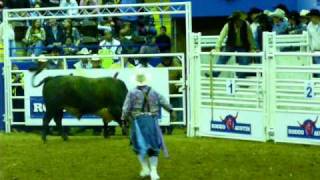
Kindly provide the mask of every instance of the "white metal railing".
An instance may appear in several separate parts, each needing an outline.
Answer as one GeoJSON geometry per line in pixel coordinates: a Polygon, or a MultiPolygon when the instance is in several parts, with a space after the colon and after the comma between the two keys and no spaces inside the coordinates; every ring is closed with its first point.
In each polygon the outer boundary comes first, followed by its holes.
{"type": "MultiPolygon", "coordinates": [[[[155,57],[170,57],[178,59],[181,63],[181,67],[163,67],[167,69],[168,69],[169,73],[171,73],[171,71],[181,71],[182,76],[180,80],[169,80],[169,85],[181,86],[183,89],[180,94],[169,94],[170,99],[171,98],[177,98],[182,99],[182,102],[185,102],[186,93],[185,90],[185,81],[186,77],[185,70],[186,69],[185,64],[185,55],[182,53],[165,53],[161,54],[134,54],[112,55],[104,55],[98,56],[102,58],[105,57],[113,58],[117,57],[121,59],[120,60],[121,68],[125,68],[124,59],[125,58],[133,58],[150,57],[148,58],[155,57]]],[[[73,60],[85,58],[92,58],[92,55],[76,55],[74,56],[47,56],[44,58],[51,59],[61,59],[67,62],[69,60],[73,60]]],[[[174,110],[179,112],[180,110],[183,114],[183,118],[182,121],[176,121],[178,122],[173,121],[169,123],[175,125],[185,125],[187,121],[186,112],[186,103],[182,103],[182,107],[177,107],[173,108],[174,110]]],[[[31,60],[35,60],[39,58],[37,57],[12,57],[11,60],[14,60],[18,62],[21,61],[31,62],[31,60]]],[[[28,97],[29,96],[19,96],[11,95],[11,99],[13,100],[20,99],[24,99],[28,97]]],[[[25,84],[21,83],[11,83],[11,86],[14,87],[22,86],[25,84]]],[[[25,112],[25,110],[24,109],[20,109],[12,108],[12,112],[25,112]]],[[[15,73],[24,73],[25,70],[13,70],[10,72],[15,73]]],[[[12,119],[11,124],[12,125],[23,125],[23,123],[19,122],[14,122],[12,119]]]]}
{"type": "Polygon", "coordinates": [[[57,7],[41,8],[13,9],[5,10],[9,16],[7,19],[17,21],[25,20],[46,19],[53,19],[51,18],[60,19],[74,18],[78,18],[109,17],[135,16],[143,15],[144,16],[148,15],[169,14],[173,15],[176,14],[181,14],[185,15],[187,13],[190,3],[186,2],[178,2],[176,3],[154,3],[132,4],[104,5],[88,6],[81,6],[72,8],[68,7],[57,7]],[[69,14],[67,10],[78,10],[78,14],[69,14]],[[96,13],[95,10],[97,10],[101,13],[96,13]],[[38,16],[34,16],[34,14],[38,14],[38,16]],[[23,14],[20,12],[24,12],[23,14]]]}

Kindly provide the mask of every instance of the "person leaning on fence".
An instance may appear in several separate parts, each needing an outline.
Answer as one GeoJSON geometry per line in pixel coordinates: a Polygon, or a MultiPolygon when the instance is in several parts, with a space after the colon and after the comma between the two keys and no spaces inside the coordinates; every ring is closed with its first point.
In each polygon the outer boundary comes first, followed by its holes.
{"type": "Polygon", "coordinates": [[[307,28],[307,26],[309,22],[309,19],[308,14],[311,12],[308,10],[302,9],[300,12],[300,21],[305,31],[307,28]]]}
{"type": "MultiPolygon", "coordinates": [[[[249,24],[245,21],[241,19],[241,12],[235,12],[229,19],[229,23],[225,24],[220,34],[216,47],[212,52],[220,52],[222,45],[226,37],[226,45],[223,49],[224,52],[256,52],[256,46],[254,41],[252,32],[249,24]]],[[[248,57],[236,57],[236,61],[241,65],[248,65],[251,63],[252,59],[248,57]]],[[[220,56],[218,59],[217,64],[226,64],[229,60],[231,56],[220,56]]],[[[244,78],[251,74],[249,73],[237,72],[236,74],[238,78],[244,78]]],[[[212,72],[212,77],[218,77],[220,74],[220,72],[212,72]]],[[[208,77],[209,75],[208,73],[204,74],[208,77]]]]}
{"type": "MultiPolygon", "coordinates": [[[[313,52],[320,52],[320,11],[316,9],[312,9],[308,15],[309,16],[311,21],[308,25],[307,27],[307,31],[309,36],[310,42],[310,47],[313,52]]],[[[313,63],[316,64],[320,64],[320,56],[317,56],[313,58],[313,63]]],[[[313,75],[315,76],[313,77],[320,78],[320,74],[318,73],[313,75]]]]}
{"type": "Polygon", "coordinates": [[[158,122],[160,108],[163,107],[166,111],[170,112],[171,117],[174,118],[176,117],[175,113],[170,105],[165,98],[147,84],[150,79],[144,72],[138,72],[135,77],[137,87],[132,90],[127,94],[126,99],[123,106],[122,120],[127,120],[132,122],[132,126],[130,139],[134,151],[138,156],[139,161],[142,167],[140,174],[141,177],[145,177],[150,175],[151,179],[154,180],[159,179],[159,176],[157,172],[158,158],[161,148],[166,156],[168,156],[167,150],[164,143],[163,138],[158,122]],[[150,164],[150,169],[146,158],[148,155],[150,164]]]}

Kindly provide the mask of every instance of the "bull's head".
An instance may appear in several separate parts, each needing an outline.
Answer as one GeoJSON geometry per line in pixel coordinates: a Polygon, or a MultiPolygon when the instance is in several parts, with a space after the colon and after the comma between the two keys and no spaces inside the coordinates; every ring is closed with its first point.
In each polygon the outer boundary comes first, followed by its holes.
{"type": "Polygon", "coordinates": [[[298,122],[300,126],[300,127],[304,129],[304,134],[307,136],[313,136],[314,134],[314,132],[316,128],[316,124],[318,120],[318,115],[315,121],[313,121],[310,119],[305,120],[303,124],[302,124],[298,122]]]}
{"type": "Polygon", "coordinates": [[[220,118],[225,124],[227,129],[230,130],[234,130],[235,128],[236,120],[238,117],[238,111],[236,115],[237,116],[230,115],[232,114],[227,115],[224,119],[221,117],[220,118]]]}

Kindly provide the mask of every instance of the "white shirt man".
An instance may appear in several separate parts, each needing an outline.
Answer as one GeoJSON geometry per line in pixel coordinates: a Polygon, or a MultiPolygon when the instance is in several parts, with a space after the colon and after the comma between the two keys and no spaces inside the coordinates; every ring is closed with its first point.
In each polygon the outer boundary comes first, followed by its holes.
{"type": "MultiPolygon", "coordinates": [[[[310,47],[312,51],[320,51],[320,11],[316,9],[312,9],[308,15],[310,18],[311,22],[308,24],[307,29],[309,36],[310,43],[310,47]]],[[[313,63],[316,64],[320,64],[320,56],[315,56],[317,57],[313,57],[313,63]]],[[[320,78],[320,73],[315,73],[313,76],[316,78],[320,78]]]]}
{"type": "Polygon", "coordinates": [[[311,22],[310,22],[307,27],[308,35],[309,33],[310,43],[310,47],[312,51],[320,51],[320,22],[319,22],[316,24],[315,24],[311,22]]]}
{"type": "MultiPolygon", "coordinates": [[[[121,44],[119,40],[112,38],[112,40],[110,41],[106,40],[102,40],[99,45],[101,48],[101,50],[107,50],[107,49],[111,51],[113,55],[117,54],[121,54],[122,48],[121,49],[121,44]]],[[[120,58],[113,58],[113,59],[115,62],[120,60],[120,58]]]]}
{"type": "Polygon", "coordinates": [[[68,14],[70,15],[74,15],[78,14],[78,9],[73,9],[78,7],[78,4],[76,0],[61,0],[60,3],[60,7],[67,7],[71,9],[68,10],[68,14]]]}
{"type": "Polygon", "coordinates": [[[4,39],[5,35],[8,37],[10,50],[10,56],[16,56],[16,50],[15,37],[15,33],[13,28],[11,24],[9,23],[8,23],[6,28],[4,23],[1,23],[0,26],[0,44],[1,48],[4,44],[2,43],[4,43],[4,39]]]}

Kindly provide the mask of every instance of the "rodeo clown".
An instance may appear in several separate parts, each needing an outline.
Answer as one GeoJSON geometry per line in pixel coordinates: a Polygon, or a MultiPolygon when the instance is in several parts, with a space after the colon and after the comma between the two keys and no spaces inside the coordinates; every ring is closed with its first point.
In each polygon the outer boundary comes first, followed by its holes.
{"type": "Polygon", "coordinates": [[[160,128],[158,124],[159,113],[162,107],[171,114],[171,118],[175,119],[176,115],[171,106],[164,97],[155,91],[154,89],[147,85],[147,83],[150,79],[150,75],[145,73],[140,70],[136,75],[134,81],[136,83],[137,87],[130,91],[127,95],[123,107],[122,120],[128,120],[132,122],[132,126],[130,138],[132,146],[134,151],[138,156],[139,161],[142,167],[140,174],[141,177],[145,177],[150,176],[152,180],[156,180],[160,179],[160,178],[157,172],[158,158],[161,148],[163,151],[165,156],[168,157],[168,152],[165,146],[160,128]],[[150,168],[149,169],[148,161],[147,157],[149,157],[150,168]]]}

